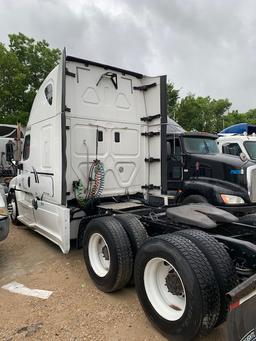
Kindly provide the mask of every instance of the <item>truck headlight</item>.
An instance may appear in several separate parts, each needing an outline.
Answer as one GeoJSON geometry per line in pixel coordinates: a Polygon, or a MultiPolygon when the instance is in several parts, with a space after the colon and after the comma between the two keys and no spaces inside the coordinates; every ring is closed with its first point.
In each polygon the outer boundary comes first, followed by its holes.
{"type": "Polygon", "coordinates": [[[223,194],[221,194],[221,197],[224,203],[227,204],[243,204],[245,203],[243,199],[244,198],[242,198],[238,196],[223,194]]]}

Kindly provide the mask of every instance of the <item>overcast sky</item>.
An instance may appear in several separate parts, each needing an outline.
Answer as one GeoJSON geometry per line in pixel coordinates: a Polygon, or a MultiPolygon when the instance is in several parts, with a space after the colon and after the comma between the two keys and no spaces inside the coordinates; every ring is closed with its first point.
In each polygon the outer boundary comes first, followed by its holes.
{"type": "Polygon", "coordinates": [[[251,0],[148,0],[12,0],[0,0],[0,42],[8,43],[8,34],[21,32],[36,39],[46,39],[52,47],[57,47],[61,49],[66,46],[68,54],[113,65],[140,72],[148,75],[167,74],[170,81],[174,82],[176,88],[181,88],[181,96],[191,93],[203,96],[209,95],[214,98],[229,98],[233,104],[233,109],[245,111],[251,108],[256,108],[256,1],[251,0]]]}

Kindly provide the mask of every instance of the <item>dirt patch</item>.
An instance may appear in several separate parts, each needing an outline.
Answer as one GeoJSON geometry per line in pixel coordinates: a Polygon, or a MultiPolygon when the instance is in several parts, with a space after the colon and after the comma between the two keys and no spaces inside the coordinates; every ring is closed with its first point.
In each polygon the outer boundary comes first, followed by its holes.
{"type": "MultiPolygon", "coordinates": [[[[105,294],[98,290],[92,282],[85,268],[81,250],[72,249],[68,255],[63,255],[55,245],[39,235],[23,227],[19,228],[13,227],[7,239],[0,244],[0,286],[15,280],[30,288],[54,291],[52,295],[46,300],[14,294],[0,288],[0,340],[49,340],[94,340],[100,341],[115,340],[143,341],[166,340],[151,325],[146,318],[138,301],[134,288],[127,288],[113,294],[105,294]]],[[[201,341],[225,340],[223,327],[219,327],[201,341]]]]}

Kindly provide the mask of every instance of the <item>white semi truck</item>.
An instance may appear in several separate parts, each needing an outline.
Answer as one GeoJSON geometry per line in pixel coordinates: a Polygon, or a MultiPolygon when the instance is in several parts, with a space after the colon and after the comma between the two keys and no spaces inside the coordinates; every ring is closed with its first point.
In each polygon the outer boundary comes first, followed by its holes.
{"type": "Polygon", "coordinates": [[[256,125],[244,123],[240,123],[226,128],[219,133],[219,137],[217,141],[218,146],[221,153],[240,157],[241,156],[244,161],[250,160],[254,162],[256,161],[256,125]]]}
{"type": "Polygon", "coordinates": [[[16,148],[21,148],[23,137],[24,129],[20,125],[0,124],[0,179],[4,180],[4,178],[13,177],[16,173],[15,165],[12,162],[15,157],[16,148]],[[16,143],[17,139],[19,139],[19,143],[16,143]]]}
{"type": "Polygon", "coordinates": [[[250,160],[255,162],[256,160],[256,135],[254,134],[250,135],[244,134],[240,135],[226,136],[220,136],[217,141],[218,146],[221,153],[236,156],[240,157],[241,153],[243,158],[244,156],[244,160],[250,160]]]}
{"type": "MultiPolygon", "coordinates": [[[[134,281],[139,298],[145,312],[152,322],[167,336],[178,336],[188,340],[207,332],[227,319],[230,300],[227,293],[247,278],[246,286],[254,298],[256,259],[256,231],[253,225],[240,224],[235,216],[208,204],[196,204],[179,207],[169,207],[172,196],[167,187],[167,115],[166,76],[150,77],[115,67],[65,55],[64,50],[61,63],[46,77],[35,98],[26,131],[22,159],[18,166],[19,174],[11,180],[8,198],[13,224],[21,222],[57,244],[65,254],[70,250],[70,240],[77,239],[77,245],[83,247],[86,266],[91,277],[97,287],[104,292],[113,292],[134,281]]],[[[249,331],[240,329],[241,335],[249,331]]]]}

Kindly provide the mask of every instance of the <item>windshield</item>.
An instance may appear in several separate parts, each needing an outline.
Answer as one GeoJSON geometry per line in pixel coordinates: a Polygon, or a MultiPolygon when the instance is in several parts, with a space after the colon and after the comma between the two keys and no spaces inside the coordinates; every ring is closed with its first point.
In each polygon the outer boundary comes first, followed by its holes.
{"type": "Polygon", "coordinates": [[[200,137],[184,137],[184,146],[187,153],[194,154],[214,154],[219,153],[218,147],[215,139],[200,137]]]}
{"type": "Polygon", "coordinates": [[[256,160],[256,141],[246,141],[245,143],[244,141],[244,145],[246,149],[246,150],[249,155],[251,159],[256,160]]]}

